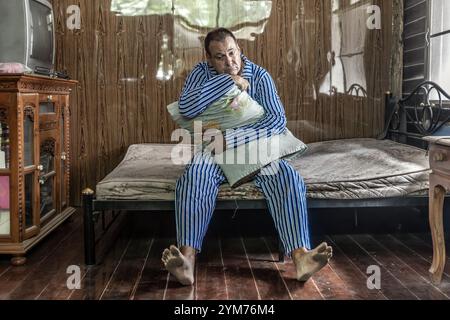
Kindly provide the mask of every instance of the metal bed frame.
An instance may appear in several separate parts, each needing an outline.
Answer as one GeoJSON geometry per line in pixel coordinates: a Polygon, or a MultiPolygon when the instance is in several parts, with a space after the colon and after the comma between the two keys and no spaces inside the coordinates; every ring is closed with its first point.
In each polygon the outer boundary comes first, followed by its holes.
{"type": "MultiPolygon", "coordinates": [[[[450,113],[446,116],[445,108],[442,103],[442,95],[450,99],[449,95],[436,84],[432,82],[425,82],[420,85],[407,97],[399,101],[388,92],[385,95],[385,106],[386,110],[385,123],[385,130],[378,139],[389,139],[402,143],[411,144],[410,138],[415,140],[414,145],[419,140],[422,145],[426,147],[425,143],[421,138],[428,135],[432,135],[444,125],[450,121],[450,113]],[[439,101],[430,101],[430,95],[435,89],[438,94],[439,101]]],[[[101,214],[103,230],[107,230],[117,217],[115,211],[156,211],[173,212],[175,207],[174,201],[124,200],[100,200],[95,198],[94,190],[86,189],[82,191],[82,197],[84,216],[84,237],[85,265],[96,265],[95,249],[96,245],[95,232],[95,225],[101,214]],[[114,219],[105,227],[104,218],[105,211],[113,211],[114,219]]],[[[428,207],[428,196],[407,196],[403,197],[372,199],[344,200],[328,199],[308,199],[308,209],[355,208],[406,207],[428,207]]],[[[266,200],[225,200],[217,199],[216,210],[250,210],[267,209],[266,200]]],[[[278,238],[279,262],[284,261],[284,250],[280,240],[278,238]]]]}

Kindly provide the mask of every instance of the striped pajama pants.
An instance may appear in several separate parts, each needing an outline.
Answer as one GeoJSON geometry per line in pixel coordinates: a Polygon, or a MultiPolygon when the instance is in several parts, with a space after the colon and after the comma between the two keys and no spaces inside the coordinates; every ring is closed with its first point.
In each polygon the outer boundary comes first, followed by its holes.
{"type": "MultiPolygon", "coordinates": [[[[179,247],[184,246],[194,247],[199,253],[214,210],[220,185],[226,181],[222,171],[212,158],[200,153],[193,158],[176,184],[175,203],[177,242],[179,247]]],[[[286,255],[290,256],[293,250],[301,248],[311,249],[306,201],[306,188],[303,180],[299,173],[286,161],[281,160],[276,163],[280,166],[268,166],[259,173],[254,180],[255,184],[264,195],[267,202],[269,211],[273,219],[286,255]]]]}

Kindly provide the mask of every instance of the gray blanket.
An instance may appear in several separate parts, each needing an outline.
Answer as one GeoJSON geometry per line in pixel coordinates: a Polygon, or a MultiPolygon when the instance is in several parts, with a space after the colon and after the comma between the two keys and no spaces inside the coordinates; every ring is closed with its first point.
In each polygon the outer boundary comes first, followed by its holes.
{"type": "MultiPolygon", "coordinates": [[[[404,196],[414,194],[425,194],[428,190],[428,177],[430,172],[428,160],[425,150],[387,140],[363,139],[347,139],[309,144],[307,152],[290,163],[295,167],[303,177],[307,186],[307,197],[318,199],[368,199],[404,196]]],[[[97,199],[173,200],[176,181],[184,171],[185,164],[173,164],[171,160],[174,145],[148,144],[131,145],[122,162],[96,186],[97,199]]],[[[222,185],[219,191],[219,199],[264,199],[263,195],[251,181],[235,189],[230,188],[229,184],[222,185]]],[[[185,146],[185,150],[191,150],[193,146],[185,146]]]]}

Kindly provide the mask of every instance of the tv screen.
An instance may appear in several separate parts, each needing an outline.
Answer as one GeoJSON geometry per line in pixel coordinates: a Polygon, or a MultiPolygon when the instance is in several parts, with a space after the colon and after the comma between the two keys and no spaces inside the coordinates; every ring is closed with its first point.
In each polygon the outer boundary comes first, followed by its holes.
{"type": "Polygon", "coordinates": [[[53,24],[52,11],[50,7],[46,6],[41,3],[34,0],[29,0],[31,19],[31,55],[30,53],[31,58],[51,64],[53,59],[53,24]]]}
{"type": "Polygon", "coordinates": [[[46,0],[0,0],[0,62],[17,62],[27,66],[33,71],[38,67],[49,70],[54,69],[54,23],[52,5],[46,0]]]}
{"type": "Polygon", "coordinates": [[[53,39],[53,15],[51,6],[45,5],[44,2],[36,0],[29,0],[30,19],[30,49],[29,56],[30,60],[29,64],[32,68],[37,66],[51,69],[53,65],[54,44],[53,39]]]}

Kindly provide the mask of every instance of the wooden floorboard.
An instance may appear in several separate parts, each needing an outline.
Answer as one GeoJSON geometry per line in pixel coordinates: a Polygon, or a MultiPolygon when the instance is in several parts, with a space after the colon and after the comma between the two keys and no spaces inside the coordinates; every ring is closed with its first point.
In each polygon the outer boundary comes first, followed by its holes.
{"type": "MultiPolygon", "coordinates": [[[[432,247],[431,236],[429,237],[430,241],[427,241],[428,236],[419,235],[413,234],[396,234],[395,237],[404,243],[412,250],[429,261],[431,267],[433,256],[433,251],[432,247]]],[[[447,254],[447,260],[444,269],[444,275],[450,278],[450,259],[447,254]]]]}
{"type": "Polygon", "coordinates": [[[162,266],[161,257],[163,250],[169,246],[173,241],[169,241],[167,239],[153,238],[153,244],[150,251],[145,265],[143,268],[140,280],[132,297],[130,298],[137,300],[163,300],[167,284],[168,275],[166,271],[162,266]]]}
{"type": "Polygon", "coordinates": [[[7,258],[9,257],[0,257],[0,279],[3,275],[3,274],[7,272],[11,268],[10,259],[7,258]]]}
{"type": "MultiPolygon", "coordinates": [[[[444,272],[448,275],[450,275],[450,250],[449,252],[450,246],[450,236],[447,231],[445,234],[446,250],[446,264],[444,270],[444,272]]],[[[411,234],[411,236],[421,239],[427,246],[430,250],[431,254],[431,260],[432,258],[432,239],[431,234],[427,234],[422,233],[418,234],[411,234]]]]}
{"type": "Polygon", "coordinates": [[[330,265],[333,269],[345,283],[353,299],[358,300],[387,300],[386,296],[379,290],[372,290],[367,287],[367,274],[360,269],[345,253],[339,246],[336,246],[330,237],[325,237],[326,241],[333,247],[333,257],[330,261],[330,265]]]}
{"type": "Polygon", "coordinates": [[[250,263],[244,249],[242,242],[240,238],[226,238],[221,241],[222,254],[224,263],[227,290],[229,299],[234,300],[258,300],[261,298],[254,276],[250,267],[250,263]]]}
{"type": "MultiPolygon", "coordinates": [[[[80,289],[74,290],[69,290],[71,291],[67,299],[74,300],[98,300],[105,289],[113,274],[131,241],[131,232],[127,229],[121,229],[117,236],[114,240],[114,244],[103,258],[99,257],[96,265],[83,268],[85,271],[82,275],[80,289]]],[[[105,238],[105,242],[109,241],[105,238]]]]}
{"type": "MultiPolygon", "coordinates": [[[[82,233],[81,230],[74,233],[68,242],[70,242],[70,246],[66,253],[58,256],[56,251],[49,259],[55,259],[55,261],[61,260],[61,264],[56,264],[48,270],[46,270],[47,274],[51,274],[51,277],[42,277],[48,282],[44,288],[35,299],[46,300],[54,299],[61,300],[67,300],[73,290],[69,290],[67,283],[69,275],[74,273],[72,273],[74,269],[78,267],[81,275],[85,273],[87,268],[84,264],[82,233]],[[71,266],[71,269],[67,269],[71,266]]],[[[70,283],[76,285],[73,281],[70,283]]]]}
{"type": "Polygon", "coordinates": [[[167,281],[163,299],[166,300],[195,300],[195,286],[183,286],[177,282],[175,278],[171,275],[167,275],[167,281]]]}
{"type": "MultiPolygon", "coordinates": [[[[279,262],[275,264],[287,287],[291,298],[294,300],[323,300],[324,298],[321,294],[316,284],[314,279],[310,279],[307,283],[296,281],[296,271],[295,267],[290,258],[286,258],[285,262],[281,263],[279,262]]],[[[273,237],[266,238],[265,236],[264,240],[273,260],[278,257],[278,245],[276,241],[273,237]]]]}
{"type": "Polygon", "coordinates": [[[81,215],[77,215],[62,224],[58,229],[54,231],[31,250],[27,254],[27,263],[23,266],[7,268],[4,273],[0,276],[0,299],[33,299],[37,297],[40,292],[44,289],[45,285],[36,275],[39,272],[46,269],[48,265],[54,265],[55,261],[51,259],[52,255],[59,250],[61,246],[68,244],[68,240],[81,229],[81,215]],[[29,290],[27,284],[29,280],[32,286],[29,290]],[[24,292],[17,290],[17,288],[24,288],[24,292]]]}
{"type": "Polygon", "coordinates": [[[100,298],[105,300],[130,299],[141,277],[142,270],[145,265],[153,243],[153,238],[143,237],[136,237],[131,239],[130,243],[127,247],[125,253],[117,266],[100,298]]]}
{"type": "Polygon", "coordinates": [[[433,257],[430,234],[378,234],[328,235],[312,239],[315,246],[324,240],[333,247],[334,255],[329,264],[305,283],[297,282],[295,266],[289,257],[284,263],[278,262],[278,245],[275,236],[248,235],[212,233],[205,239],[201,253],[197,257],[195,272],[196,281],[194,286],[182,286],[162,267],[161,256],[164,249],[175,243],[175,239],[169,235],[160,235],[153,229],[146,232],[138,231],[129,223],[117,224],[104,241],[98,244],[98,265],[88,267],[84,265],[82,216],[79,210],[69,222],[64,223],[33,249],[29,252],[27,264],[20,267],[10,267],[8,255],[0,258],[0,299],[34,299],[57,300],[73,299],[110,300],[216,300],[220,301],[231,300],[369,300],[388,299],[433,300],[450,299],[450,260],[446,265],[442,284],[436,286],[431,283],[428,271],[433,257]],[[367,285],[367,268],[372,265],[379,266],[381,273],[381,288],[370,290],[367,285]],[[80,289],[67,288],[68,277],[67,266],[80,266],[81,278],[80,289]]]}
{"type": "MultiPolygon", "coordinates": [[[[65,270],[63,267],[57,268],[53,272],[45,287],[35,299],[46,300],[69,300],[73,293],[81,291],[81,290],[68,287],[68,279],[69,275],[73,275],[74,269],[78,266],[81,277],[80,288],[85,288],[83,280],[86,280],[86,276],[90,268],[85,265],[84,262],[83,233],[83,229],[79,228],[72,234],[72,238],[68,240],[73,246],[70,251],[76,252],[67,259],[63,259],[67,266],[65,270]],[[73,269],[68,270],[69,265],[73,269]],[[68,271],[73,273],[69,274],[68,271]]],[[[53,259],[59,260],[60,256],[56,256],[56,253],[48,258],[53,259]]],[[[101,252],[98,258],[101,263],[101,252]]],[[[73,281],[71,281],[72,286],[77,284],[73,281]]],[[[117,225],[117,229],[121,230],[121,227],[117,225]]],[[[109,239],[105,239],[104,245],[109,239]]]]}
{"type": "Polygon", "coordinates": [[[276,299],[277,300],[292,300],[290,293],[286,284],[275,264],[273,257],[268,250],[263,238],[241,238],[242,244],[248,258],[250,267],[261,299],[266,300],[276,299]]]}
{"type": "Polygon", "coordinates": [[[406,264],[411,268],[427,283],[427,287],[432,286],[434,287],[445,295],[446,299],[450,299],[450,277],[444,275],[442,285],[434,286],[431,282],[429,271],[428,271],[431,265],[431,261],[423,257],[411,249],[395,237],[391,235],[371,235],[374,239],[389,250],[399,258],[406,264]]]}
{"type": "Polygon", "coordinates": [[[337,300],[352,299],[353,297],[349,291],[346,285],[330,265],[326,265],[323,269],[318,272],[312,277],[316,284],[321,294],[325,300],[337,300]]]}
{"type": "Polygon", "coordinates": [[[367,267],[374,265],[379,265],[382,276],[381,279],[381,293],[389,299],[417,299],[417,297],[400,281],[384,267],[378,263],[378,261],[368,252],[362,248],[348,235],[335,235],[330,237],[333,245],[343,251],[353,263],[356,266],[364,273],[367,274],[367,267]]]}
{"type": "MultiPolygon", "coordinates": [[[[368,235],[354,235],[350,237],[355,241],[377,261],[377,265],[381,266],[397,279],[415,296],[419,299],[424,300],[443,300],[448,298],[430,283],[427,279],[423,277],[407,264],[398,257],[391,251],[368,235]]],[[[384,273],[380,275],[383,277],[384,273]]]]}
{"type": "Polygon", "coordinates": [[[195,300],[228,300],[228,295],[225,274],[225,269],[222,258],[221,247],[221,240],[217,237],[209,237],[205,239],[201,254],[199,254],[196,264],[195,280],[195,300]],[[214,291],[210,289],[214,287],[214,291]]]}
{"type": "Polygon", "coordinates": [[[58,274],[65,273],[68,267],[76,263],[76,256],[80,256],[81,246],[78,244],[82,243],[82,233],[80,229],[76,229],[71,235],[62,242],[60,246],[48,256],[40,266],[25,278],[17,288],[11,293],[10,298],[13,299],[38,299],[42,293],[52,281],[53,278],[58,277],[58,274]]]}

